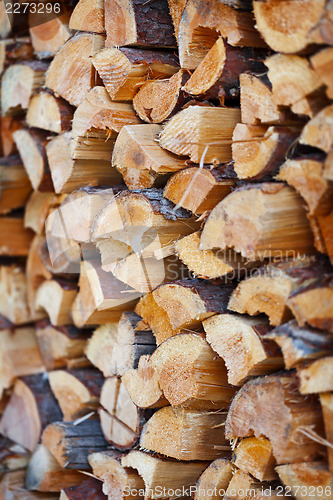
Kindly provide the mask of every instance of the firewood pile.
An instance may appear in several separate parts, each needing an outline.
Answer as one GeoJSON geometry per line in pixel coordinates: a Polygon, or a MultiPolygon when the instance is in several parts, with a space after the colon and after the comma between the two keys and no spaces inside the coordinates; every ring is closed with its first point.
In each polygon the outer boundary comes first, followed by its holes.
{"type": "Polygon", "coordinates": [[[0,500],[122,500],[191,498],[195,500],[332,499],[333,487],[333,0],[81,0],[60,2],[62,12],[35,23],[31,12],[11,14],[5,1],[0,4],[1,125],[0,132],[0,500]]]}

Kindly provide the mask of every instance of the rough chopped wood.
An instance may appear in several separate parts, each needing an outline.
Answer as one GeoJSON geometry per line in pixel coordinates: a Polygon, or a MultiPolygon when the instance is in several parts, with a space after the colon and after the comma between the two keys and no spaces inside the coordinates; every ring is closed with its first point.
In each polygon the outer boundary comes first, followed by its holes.
{"type": "Polygon", "coordinates": [[[189,0],[186,5],[180,22],[178,38],[179,44],[179,55],[182,68],[191,69],[196,68],[216,41],[220,34],[231,46],[240,46],[261,47],[265,46],[265,44],[254,28],[254,20],[250,13],[236,11],[232,7],[225,5],[221,2],[216,2],[212,0],[205,2],[201,0],[189,0]]]}
{"type": "Polygon", "coordinates": [[[36,310],[44,309],[47,313],[53,326],[61,326],[69,324],[72,322],[70,313],[73,302],[75,300],[77,293],[77,287],[76,283],[62,280],[47,280],[42,283],[39,288],[36,295],[36,310]]]}
{"type": "Polygon", "coordinates": [[[184,155],[189,156],[192,161],[196,163],[216,163],[227,162],[232,159],[231,152],[231,143],[233,130],[235,126],[240,120],[240,110],[236,108],[223,108],[207,106],[200,106],[194,105],[186,108],[175,115],[164,127],[159,140],[160,146],[169,151],[178,155],[184,155]]]}
{"type": "Polygon", "coordinates": [[[73,116],[73,109],[67,102],[60,98],[57,98],[48,91],[43,91],[33,96],[30,100],[26,119],[29,126],[38,128],[59,134],[62,132],[70,130],[73,116]]]}
{"type": "Polygon", "coordinates": [[[48,448],[57,461],[64,469],[89,470],[90,468],[88,461],[89,454],[94,452],[103,451],[107,448],[107,443],[103,437],[100,424],[98,420],[93,419],[87,420],[78,423],[72,422],[56,422],[47,426],[42,435],[42,444],[48,448]]]}
{"type": "Polygon", "coordinates": [[[95,33],[105,33],[104,24],[104,0],[79,0],[71,15],[69,22],[69,28],[75,30],[83,31],[87,31],[95,33]]]}
{"type": "Polygon", "coordinates": [[[28,490],[36,490],[42,492],[60,492],[62,488],[73,486],[82,482],[82,476],[79,472],[68,470],[64,470],[59,464],[47,448],[43,445],[39,444],[32,455],[28,465],[25,484],[28,490]]]}
{"type": "Polygon", "coordinates": [[[203,323],[206,334],[207,341],[224,361],[228,370],[228,382],[233,385],[242,385],[249,377],[260,376],[276,371],[283,368],[283,361],[280,350],[273,341],[266,338],[269,328],[265,319],[249,318],[245,316],[240,316],[229,314],[220,314],[207,319],[203,323]]]}
{"type": "Polygon", "coordinates": [[[213,460],[219,457],[224,452],[229,449],[229,445],[224,436],[223,428],[226,416],[224,412],[208,412],[189,409],[168,407],[157,410],[144,427],[140,439],[140,445],[143,449],[159,453],[180,460],[213,460]]]}
{"type": "Polygon", "coordinates": [[[156,338],[157,344],[161,343],[165,340],[185,330],[186,331],[192,330],[200,326],[201,322],[214,314],[227,312],[227,303],[234,287],[233,284],[216,285],[199,279],[184,279],[160,286],[151,293],[147,294],[141,298],[135,310],[151,328],[156,338]]]}
{"type": "Polygon", "coordinates": [[[224,165],[212,169],[210,168],[201,168],[196,166],[185,168],[172,175],[163,191],[164,197],[170,200],[177,205],[189,210],[195,214],[202,214],[213,209],[222,199],[230,193],[235,184],[235,180],[226,178],[228,174],[224,172],[224,165]]]}
{"type": "Polygon", "coordinates": [[[300,143],[315,147],[327,153],[332,149],[333,145],[333,134],[331,124],[333,113],[333,105],[330,105],[322,110],[309,121],[305,126],[300,137],[300,143]]]}
{"type": "Polygon", "coordinates": [[[303,199],[291,188],[282,184],[269,182],[261,184],[252,184],[236,190],[219,203],[210,214],[204,226],[200,242],[200,249],[204,250],[216,248],[233,248],[243,256],[253,260],[260,258],[294,256],[314,253],[313,244],[313,235],[307,218],[303,199]]]}
{"type": "Polygon", "coordinates": [[[302,0],[298,2],[291,0],[280,2],[277,0],[254,0],[253,5],[257,28],[271,48],[278,52],[292,53],[301,51],[309,45],[313,43],[331,43],[332,39],[330,31],[332,21],[325,0],[302,0]]]}
{"type": "Polygon", "coordinates": [[[16,381],[12,395],[1,418],[0,429],[1,434],[13,440],[30,451],[34,450],[39,442],[42,431],[49,423],[61,418],[61,411],[51,391],[47,378],[41,374],[37,374],[20,378],[16,381]]]}
{"type": "Polygon", "coordinates": [[[57,327],[53,326],[47,321],[37,323],[36,328],[36,333],[40,349],[46,369],[49,371],[54,369],[66,367],[66,364],[72,360],[79,359],[83,357],[88,338],[91,334],[90,330],[80,330],[71,325],[69,326],[57,327]]]}
{"type": "Polygon", "coordinates": [[[250,474],[260,481],[270,481],[275,480],[277,476],[275,470],[274,470],[276,463],[272,453],[272,447],[270,441],[263,437],[249,437],[240,441],[233,453],[233,463],[244,472],[250,474]]]}
{"type": "Polygon", "coordinates": [[[112,100],[121,101],[125,101],[132,100],[142,85],[149,79],[151,80],[168,78],[178,71],[179,65],[176,57],[171,53],[163,51],[151,51],[134,48],[110,48],[108,47],[95,54],[92,59],[93,64],[104,84],[112,100]]]}
{"type": "Polygon", "coordinates": [[[298,500],[302,499],[307,500],[311,500],[311,492],[313,488],[318,492],[323,491],[322,498],[329,499],[333,485],[333,477],[331,472],[327,468],[326,462],[312,462],[306,463],[281,465],[276,468],[277,471],[281,480],[286,487],[290,489],[291,494],[298,500]],[[300,494],[302,490],[304,494],[300,494]]]}
{"type": "Polygon", "coordinates": [[[149,363],[157,374],[158,384],[166,398],[172,406],[184,405],[193,408],[216,410],[227,407],[236,390],[228,384],[226,367],[223,360],[217,356],[205,339],[198,335],[186,333],[171,337],[161,344],[152,355],[149,363]]]}
{"type": "Polygon", "coordinates": [[[63,421],[69,421],[74,420],[83,416],[92,411],[96,410],[99,404],[99,400],[100,392],[104,379],[102,375],[98,370],[87,369],[75,370],[58,370],[49,372],[49,380],[52,391],[58,402],[63,415],[63,421]]]}
{"type": "Polygon", "coordinates": [[[38,58],[45,59],[55,56],[57,52],[61,49],[65,42],[70,38],[72,33],[68,26],[69,16],[70,18],[70,12],[66,12],[62,15],[51,19],[44,23],[38,24],[35,26],[31,26],[29,30],[30,32],[31,41],[34,51],[38,58]]]}
{"type": "Polygon", "coordinates": [[[291,145],[294,143],[298,136],[298,132],[287,127],[273,126],[269,127],[260,125],[248,125],[238,123],[235,128],[233,134],[232,154],[234,162],[234,168],[236,173],[240,179],[264,179],[275,174],[279,167],[284,161],[291,145]]]}
{"type": "Polygon", "coordinates": [[[269,338],[274,340],[281,348],[284,360],[285,366],[288,370],[311,360],[321,358],[330,354],[333,352],[333,338],[326,333],[320,330],[298,325],[296,319],[283,324],[276,328],[268,334],[269,338]]]}
{"type": "Polygon", "coordinates": [[[69,193],[82,187],[89,186],[102,185],[106,186],[121,183],[121,177],[115,168],[110,168],[110,160],[88,159],[79,159],[75,160],[71,158],[70,143],[72,134],[68,132],[57,136],[50,141],[46,147],[46,151],[54,189],[56,193],[69,193]]]}
{"type": "Polygon", "coordinates": [[[227,440],[238,437],[267,437],[272,445],[272,452],[278,464],[314,460],[322,451],[322,447],[316,442],[301,431],[301,429],[311,427],[314,432],[321,433],[322,429],[322,419],[321,410],[316,398],[302,395],[298,392],[296,377],[292,372],[279,375],[270,375],[266,377],[260,377],[246,383],[237,393],[230,406],[225,426],[225,432],[227,440]],[[297,439],[297,446],[294,445],[297,439]]]}
{"type": "Polygon", "coordinates": [[[112,164],[122,175],[126,184],[129,189],[140,189],[163,185],[167,179],[172,173],[185,167],[185,159],[179,157],[162,149],[158,144],[158,135],[162,129],[160,125],[142,125],[124,126],[120,132],[115,142],[112,157],[112,164]]]}
{"type": "Polygon", "coordinates": [[[105,0],[105,28],[107,37],[106,42],[106,47],[117,47],[127,45],[132,45],[148,47],[176,47],[176,41],[173,32],[173,23],[169,12],[167,0],[160,0],[147,4],[145,0],[118,0],[116,4],[113,0],[105,0]]]}
{"type": "Polygon", "coordinates": [[[13,210],[24,207],[26,204],[28,197],[31,192],[31,185],[27,174],[23,166],[22,162],[18,156],[12,156],[12,157],[0,159],[0,214],[6,214],[13,210]]]}
{"type": "Polygon", "coordinates": [[[90,58],[96,53],[104,47],[104,37],[96,34],[81,33],[77,33],[62,46],[55,56],[51,63],[46,76],[46,86],[50,89],[57,95],[59,95],[68,101],[72,105],[77,106],[82,102],[85,96],[94,85],[94,69],[90,58]]]}

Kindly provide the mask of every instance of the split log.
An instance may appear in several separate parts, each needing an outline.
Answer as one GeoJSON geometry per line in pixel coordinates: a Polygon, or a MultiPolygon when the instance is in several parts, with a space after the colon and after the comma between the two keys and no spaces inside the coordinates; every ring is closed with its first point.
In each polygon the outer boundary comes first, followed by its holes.
{"type": "Polygon", "coordinates": [[[306,287],[306,282],[301,289],[295,291],[291,295],[288,301],[288,305],[292,311],[300,326],[307,324],[312,327],[327,330],[333,334],[332,305],[333,283],[331,276],[329,276],[326,280],[309,283],[306,287]]]}
{"type": "Polygon", "coordinates": [[[310,500],[312,497],[312,490],[314,490],[315,494],[329,500],[333,486],[333,474],[327,469],[327,465],[323,462],[311,462],[309,463],[305,463],[281,465],[276,468],[280,478],[286,488],[285,489],[288,493],[293,495],[298,500],[310,500]]]}
{"type": "Polygon", "coordinates": [[[58,208],[59,216],[62,222],[67,239],[72,240],[78,243],[89,243],[91,240],[91,232],[96,216],[105,205],[114,199],[116,195],[126,189],[121,186],[115,186],[109,189],[98,187],[89,187],[81,188],[65,197],[65,198],[58,208]]]}
{"type": "Polygon", "coordinates": [[[187,266],[191,273],[195,277],[206,279],[213,279],[221,277],[225,277],[225,279],[241,278],[246,271],[258,263],[249,262],[231,249],[225,250],[199,250],[200,240],[200,232],[195,232],[183,238],[182,238],[175,243],[175,248],[178,256],[183,263],[187,266]]]}
{"type": "Polygon", "coordinates": [[[31,41],[29,37],[17,37],[11,38],[0,41],[0,74],[11,65],[26,60],[30,60],[33,56],[31,41]]]}
{"type": "Polygon", "coordinates": [[[107,443],[103,437],[100,424],[98,420],[86,420],[77,423],[73,422],[55,422],[47,426],[42,435],[42,443],[50,451],[62,468],[66,469],[85,470],[89,470],[88,455],[93,452],[104,451],[107,447],[107,443]]]}
{"type": "Polygon", "coordinates": [[[0,424],[0,430],[1,434],[13,440],[31,452],[36,448],[43,430],[47,425],[56,420],[61,418],[61,412],[55,399],[52,393],[47,378],[43,375],[32,375],[21,378],[16,381],[13,392],[4,412],[0,424]]]}
{"type": "MultiPolygon", "coordinates": [[[[48,216],[45,223],[45,232],[46,238],[45,247],[40,250],[41,258],[47,268],[54,274],[79,274],[80,268],[80,263],[82,255],[82,249],[78,243],[68,238],[66,231],[66,227],[62,218],[62,214],[61,210],[57,209],[51,212],[48,216]]],[[[62,200],[64,200],[66,195],[63,195],[62,200]]],[[[86,248],[87,254],[89,249],[86,248]]]]}
{"type": "Polygon", "coordinates": [[[318,249],[329,256],[331,263],[333,263],[333,235],[332,230],[333,224],[333,211],[326,215],[322,215],[318,216],[317,221],[319,227],[320,235],[323,241],[324,249],[318,249]]]}
{"type": "Polygon", "coordinates": [[[276,479],[277,475],[274,469],[276,464],[276,462],[273,456],[271,443],[268,439],[261,437],[250,437],[245,439],[242,439],[235,449],[233,455],[233,463],[244,472],[252,475],[252,476],[260,481],[272,481],[276,479]]]}
{"type": "Polygon", "coordinates": [[[8,215],[0,217],[0,256],[28,256],[30,245],[33,238],[33,234],[31,230],[24,227],[24,223],[23,218],[17,215],[8,215]]]}
{"type": "Polygon", "coordinates": [[[13,137],[13,133],[23,127],[24,123],[22,115],[18,115],[14,116],[2,116],[0,122],[0,140],[2,148],[2,156],[7,157],[11,155],[15,155],[18,153],[16,145],[13,137]]]}
{"type": "Polygon", "coordinates": [[[48,322],[44,321],[36,324],[36,333],[40,349],[45,366],[48,371],[66,367],[66,364],[72,360],[78,359],[83,357],[87,342],[88,339],[91,334],[90,330],[80,330],[73,326],[55,327],[48,322]]]}
{"type": "Polygon", "coordinates": [[[76,485],[82,483],[82,476],[78,471],[65,470],[61,467],[53,456],[45,446],[41,444],[39,444],[32,455],[27,469],[25,485],[28,490],[35,490],[43,492],[60,492],[62,488],[76,485]]]}
{"type": "Polygon", "coordinates": [[[268,183],[256,184],[237,189],[218,204],[210,214],[204,226],[200,241],[200,249],[204,250],[215,248],[233,248],[243,256],[251,260],[260,258],[302,255],[314,252],[313,243],[313,235],[307,218],[303,199],[291,188],[282,184],[268,183]],[[252,210],[255,205],[256,211],[252,210]]]}
{"type": "MultiPolygon", "coordinates": [[[[332,393],[320,393],[320,402],[322,410],[324,422],[325,432],[325,436],[328,443],[333,443],[333,428],[332,424],[333,420],[333,397],[332,393]]],[[[333,449],[329,444],[327,447],[328,463],[330,471],[332,472],[333,466],[333,449]]]]}
{"type": "Polygon", "coordinates": [[[194,494],[194,500],[214,500],[214,498],[218,498],[216,494],[222,497],[223,492],[225,492],[233,476],[233,468],[231,462],[225,458],[218,458],[211,463],[203,472],[199,477],[196,483],[196,490],[194,494]]]}
{"type": "Polygon", "coordinates": [[[118,324],[117,335],[110,360],[111,374],[121,376],[125,374],[128,370],[137,368],[141,356],[152,354],[156,348],[156,340],[149,328],[135,312],[129,311],[125,311],[122,315],[118,324]]]}
{"type": "Polygon", "coordinates": [[[282,106],[290,106],[292,111],[297,114],[303,114],[312,117],[325,106],[326,100],[325,94],[320,91],[320,95],[319,100],[311,98],[317,96],[316,92],[322,87],[322,83],[306,58],[294,55],[276,54],[265,60],[265,64],[268,68],[268,77],[272,85],[273,95],[275,103],[282,106]]]}
{"type": "Polygon", "coordinates": [[[333,147],[333,134],[331,124],[333,113],[333,105],[330,105],[322,110],[307,123],[304,128],[300,137],[300,143],[315,147],[328,153],[333,147]]]}
{"type": "Polygon", "coordinates": [[[332,38],[330,30],[332,22],[329,13],[329,9],[325,1],[305,0],[296,3],[291,0],[287,3],[274,0],[255,0],[253,3],[255,17],[258,30],[272,49],[278,52],[292,53],[301,51],[314,43],[323,44],[331,44],[332,38]]]}
{"type": "Polygon", "coordinates": [[[117,47],[127,45],[132,45],[148,47],[176,47],[176,41],[173,32],[173,23],[169,12],[167,0],[161,0],[148,4],[143,0],[121,0],[116,3],[112,0],[105,0],[105,28],[107,37],[106,42],[106,47],[117,47]]]}
{"type": "Polygon", "coordinates": [[[14,132],[13,137],[25,168],[29,177],[31,183],[34,190],[47,191],[52,191],[52,183],[46,156],[45,147],[48,141],[47,136],[47,132],[36,129],[22,129],[14,132]]]}
{"type": "Polygon", "coordinates": [[[275,174],[279,166],[284,162],[289,149],[298,136],[298,132],[289,128],[277,126],[270,127],[259,125],[248,125],[239,123],[236,126],[233,133],[232,153],[234,162],[234,170],[240,179],[249,178],[257,180],[272,176],[275,174]]]}
{"type": "Polygon", "coordinates": [[[151,492],[152,499],[163,498],[169,498],[168,492],[169,488],[173,491],[184,491],[184,489],[194,486],[198,477],[209,464],[206,462],[181,462],[168,460],[136,450],[134,450],[122,457],[121,464],[125,467],[129,467],[138,471],[144,482],[145,486],[145,491],[151,492]]]}
{"type": "Polygon", "coordinates": [[[333,391],[333,356],[327,356],[308,363],[304,366],[299,367],[297,370],[297,374],[300,384],[299,389],[302,394],[313,394],[333,391]]]}
{"type": "Polygon", "coordinates": [[[60,134],[62,132],[70,130],[73,116],[73,108],[64,100],[60,98],[56,98],[50,91],[43,91],[33,96],[30,101],[26,118],[28,126],[38,128],[60,134]]]}
{"type": "Polygon", "coordinates": [[[4,474],[0,483],[0,495],[4,498],[9,497],[15,498],[15,500],[59,500],[59,493],[53,493],[29,492],[25,487],[25,479],[26,471],[27,470],[23,469],[4,474]]]}
{"type": "Polygon", "coordinates": [[[172,20],[174,27],[174,32],[177,42],[178,40],[179,25],[181,20],[181,19],[187,0],[168,0],[169,10],[172,20]]]}
{"type": "Polygon", "coordinates": [[[291,369],[308,361],[324,357],[333,353],[333,338],[322,331],[306,327],[302,327],[297,324],[296,320],[291,321],[281,325],[269,333],[268,337],[278,344],[281,348],[286,369],[291,369]]]}
{"type": "Polygon", "coordinates": [[[139,292],[148,292],[165,281],[179,276],[177,258],[173,257],[174,251],[174,242],[180,237],[198,228],[199,224],[189,212],[183,209],[178,209],[169,201],[163,198],[162,190],[156,189],[150,189],[136,192],[125,191],[112,199],[104,207],[99,213],[95,220],[92,232],[92,239],[101,253],[102,269],[107,272],[111,271],[115,277],[139,292]]]}
{"type": "Polygon", "coordinates": [[[229,6],[225,5],[221,2],[210,1],[206,4],[200,0],[190,0],[186,5],[180,22],[178,38],[179,44],[179,54],[181,67],[187,69],[195,69],[200,63],[219,37],[222,36],[230,45],[235,46],[263,47],[265,44],[256,31],[254,25],[254,21],[251,13],[239,12],[229,6]]]}
{"type": "Polygon", "coordinates": [[[131,310],[137,302],[138,294],[134,290],[115,278],[111,273],[107,273],[102,270],[100,264],[95,262],[86,260],[81,263],[81,267],[79,285],[80,290],[75,299],[72,306],[72,318],[75,325],[80,328],[86,325],[95,325],[102,324],[118,320],[124,310],[131,310]]]}
{"type": "Polygon", "coordinates": [[[123,48],[105,48],[93,56],[92,62],[104,84],[112,100],[119,101],[127,101],[132,100],[139,89],[148,79],[152,80],[169,78],[179,70],[179,64],[177,59],[172,53],[161,51],[151,51],[139,49],[121,47],[123,48]]]}
{"type": "Polygon", "coordinates": [[[28,109],[29,101],[34,92],[43,86],[45,82],[45,73],[48,67],[48,64],[40,61],[22,61],[22,63],[10,65],[1,78],[1,111],[3,115],[8,115],[15,114],[28,109]]]}
{"type": "Polygon", "coordinates": [[[62,200],[62,198],[57,196],[52,192],[47,192],[33,191],[25,207],[24,223],[25,227],[33,230],[36,234],[41,235],[44,233],[45,226],[45,222],[49,214],[62,200]]]}
{"type": "Polygon", "coordinates": [[[147,123],[162,123],[181,109],[186,102],[191,98],[183,92],[182,87],[188,78],[188,74],[183,71],[185,70],[180,70],[169,79],[148,81],[142,85],[136,94],[133,99],[133,107],[140,118],[147,123]]]}
{"type": "Polygon", "coordinates": [[[333,74],[332,70],[333,54],[333,48],[328,47],[321,50],[312,56],[310,60],[316,74],[320,79],[322,83],[326,85],[326,94],[328,98],[333,99],[333,74]]]}
{"type": "Polygon", "coordinates": [[[140,445],[143,449],[159,453],[180,460],[213,460],[221,456],[222,452],[229,450],[229,445],[224,436],[223,428],[226,417],[225,413],[199,411],[190,409],[168,407],[157,410],[144,427],[140,439],[140,445]],[[163,428],[163,434],[160,433],[163,428]]]}
{"type": "Polygon", "coordinates": [[[75,30],[92,32],[93,33],[105,33],[104,24],[104,0],[79,0],[71,15],[69,22],[69,28],[75,30]]]}
{"type": "Polygon", "coordinates": [[[85,353],[90,362],[103,373],[104,377],[109,377],[115,375],[114,371],[112,368],[111,364],[114,348],[118,334],[118,321],[106,324],[98,327],[88,341],[85,351],[85,353]]]}
{"type": "Polygon", "coordinates": [[[233,47],[227,44],[223,38],[219,37],[213,46],[202,60],[189,79],[182,88],[184,91],[193,96],[198,96],[203,95],[207,98],[213,98],[218,99],[222,105],[225,99],[239,99],[240,93],[239,74],[248,71],[262,73],[265,69],[263,62],[265,55],[265,51],[257,51],[251,48],[245,48],[233,47]]]}
{"type": "Polygon", "coordinates": [[[231,480],[225,493],[224,500],[246,500],[251,497],[257,498],[257,494],[261,494],[263,490],[263,486],[259,482],[254,480],[252,476],[238,469],[233,475],[231,480]],[[247,492],[251,492],[250,494],[247,492]]]}
{"type": "Polygon", "coordinates": [[[112,164],[121,173],[128,188],[129,189],[140,189],[163,185],[166,180],[172,173],[185,167],[185,160],[162,149],[157,142],[157,138],[162,129],[159,125],[146,125],[124,126],[120,132],[115,142],[112,157],[112,164]]]}
{"type": "Polygon", "coordinates": [[[103,494],[102,489],[102,483],[94,478],[91,478],[81,482],[79,485],[65,488],[62,490],[60,495],[59,500],[107,500],[107,497],[103,494]]]}
{"type": "Polygon", "coordinates": [[[137,443],[139,438],[144,424],[151,414],[150,412],[138,408],[132,401],[129,396],[125,386],[120,378],[114,377],[106,379],[102,388],[100,399],[100,403],[102,407],[99,411],[100,420],[103,433],[107,441],[120,450],[132,449],[137,443]]]}
{"type": "Polygon", "coordinates": [[[0,214],[6,214],[13,210],[24,207],[31,192],[31,186],[29,179],[20,159],[17,155],[12,157],[0,159],[0,214]]]}
{"type": "Polygon", "coordinates": [[[71,134],[67,132],[52,139],[46,146],[46,151],[54,189],[56,193],[69,193],[81,187],[99,185],[110,185],[121,183],[121,178],[116,169],[110,167],[110,159],[106,160],[93,159],[91,160],[73,160],[71,157],[70,146],[71,134]]]}
{"type": "Polygon", "coordinates": [[[91,57],[104,47],[104,37],[96,34],[81,33],[77,33],[63,45],[56,55],[51,63],[46,76],[46,86],[53,91],[55,95],[59,95],[73,105],[78,106],[83,100],[85,96],[94,85],[94,69],[91,61],[91,57]],[[70,61],[70,64],[64,64],[64,61],[70,61]]]}
{"type": "MultiPolygon", "coordinates": [[[[29,462],[30,458],[30,453],[22,447],[18,445],[10,439],[4,437],[0,437],[0,466],[1,476],[5,473],[22,469],[26,468],[29,462]]],[[[0,489],[1,492],[1,486],[0,489]]]]}
{"type": "Polygon", "coordinates": [[[166,400],[160,387],[158,374],[150,362],[151,355],[144,355],[140,357],[137,369],[130,369],[122,376],[122,380],[131,399],[139,408],[159,408],[169,405],[168,401],[166,400]]]}
{"type": "Polygon", "coordinates": [[[85,369],[83,370],[57,370],[49,373],[49,380],[52,391],[58,402],[63,415],[63,421],[70,421],[83,416],[93,410],[96,410],[99,404],[99,397],[104,378],[98,370],[85,369]]]}
{"type": "Polygon", "coordinates": [[[255,75],[243,73],[239,76],[240,86],[240,98],[242,122],[250,125],[269,124],[289,125],[296,121],[292,118],[291,113],[286,109],[279,107],[274,100],[271,83],[266,75],[255,75]]]}
{"type": "Polygon", "coordinates": [[[226,166],[223,165],[212,169],[210,168],[201,168],[196,166],[185,168],[172,175],[163,191],[163,196],[177,205],[189,210],[195,214],[202,214],[213,209],[221,200],[230,193],[236,181],[227,178],[228,173],[224,171],[226,166]]]}
{"type": "Polygon", "coordinates": [[[0,314],[7,318],[14,325],[24,324],[35,320],[29,309],[27,301],[27,284],[26,277],[21,267],[15,263],[11,265],[0,265],[0,314]]]}
{"type": "Polygon", "coordinates": [[[130,500],[137,500],[141,497],[138,490],[144,491],[145,486],[142,477],[133,469],[129,467],[123,467],[115,451],[92,453],[88,458],[90,464],[92,468],[93,474],[103,481],[103,493],[107,496],[109,500],[122,500],[127,498],[130,500]]]}
{"type": "Polygon", "coordinates": [[[15,378],[44,372],[44,367],[35,332],[34,327],[23,327],[12,329],[0,329],[0,358],[1,362],[0,375],[0,400],[6,389],[10,388],[13,383],[15,378]]]}
{"type": "Polygon", "coordinates": [[[287,182],[291,186],[295,188],[301,195],[307,203],[310,215],[324,215],[329,213],[333,208],[333,185],[324,178],[324,165],[322,161],[305,157],[301,159],[287,160],[281,167],[277,179],[287,182]]]}
{"type": "Polygon", "coordinates": [[[165,340],[185,330],[189,330],[199,327],[203,320],[215,314],[227,312],[227,304],[231,293],[234,288],[234,284],[226,284],[222,286],[216,285],[197,279],[186,279],[162,285],[150,293],[141,298],[135,310],[151,328],[156,338],[157,344],[161,343],[165,340]]]}
{"type": "Polygon", "coordinates": [[[124,125],[136,124],[140,122],[130,103],[118,103],[111,100],[105,88],[101,86],[96,86],[86,95],[74,114],[71,143],[70,147],[71,151],[71,157],[76,160],[85,159],[110,160],[116,135],[124,125]]]}
{"type": "Polygon", "coordinates": [[[38,289],[45,280],[52,280],[52,273],[46,268],[40,257],[40,251],[45,242],[45,238],[41,236],[36,235],[31,243],[27,260],[26,265],[27,291],[27,298],[29,309],[35,317],[39,316],[44,317],[47,315],[45,310],[37,312],[36,305],[36,297],[38,289]]]}
{"type": "Polygon", "coordinates": [[[231,152],[231,145],[233,129],[240,120],[240,110],[235,108],[226,108],[206,106],[198,106],[192,105],[176,114],[164,127],[159,140],[160,146],[169,151],[178,155],[184,155],[189,156],[192,161],[196,163],[216,163],[227,162],[232,159],[231,152]]]}
{"type": "Polygon", "coordinates": [[[240,282],[231,297],[228,306],[230,310],[242,314],[246,313],[252,316],[264,313],[268,316],[271,325],[276,326],[289,320],[292,316],[289,307],[289,296],[303,284],[315,282],[320,273],[325,272],[326,266],[326,262],[317,261],[313,258],[307,257],[300,259],[294,259],[287,261],[282,261],[264,266],[260,268],[250,277],[240,282]]]}
{"type": "Polygon", "coordinates": [[[45,280],[40,286],[36,295],[36,310],[44,309],[47,313],[53,326],[60,326],[70,324],[72,322],[70,313],[73,302],[75,300],[77,293],[77,287],[76,283],[62,280],[45,280]]]}
{"type": "Polygon", "coordinates": [[[171,337],[161,344],[152,355],[149,363],[156,373],[159,386],[165,397],[172,406],[188,406],[192,408],[215,410],[227,407],[236,390],[228,384],[226,367],[223,360],[217,356],[205,339],[198,335],[186,333],[171,337]]]}
{"type": "Polygon", "coordinates": [[[280,350],[273,341],[268,339],[266,335],[269,330],[269,327],[264,319],[256,319],[230,314],[220,314],[207,319],[203,323],[206,334],[207,341],[224,361],[228,370],[228,382],[233,385],[242,385],[248,378],[256,376],[261,376],[283,368],[283,360],[280,350]]]}
{"type": "Polygon", "coordinates": [[[318,401],[314,397],[301,395],[297,389],[297,381],[295,375],[291,373],[272,375],[255,379],[246,383],[237,393],[230,406],[225,426],[226,439],[232,439],[238,437],[267,437],[272,445],[272,452],[278,464],[314,460],[322,451],[322,447],[301,431],[309,427],[316,432],[321,432],[322,426],[322,416],[318,401]]]}
{"type": "Polygon", "coordinates": [[[71,36],[71,31],[68,26],[70,14],[69,12],[65,12],[65,13],[35,26],[31,26],[29,30],[32,44],[34,52],[39,59],[47,59],[55,56],[58,51],[71,36]]]}

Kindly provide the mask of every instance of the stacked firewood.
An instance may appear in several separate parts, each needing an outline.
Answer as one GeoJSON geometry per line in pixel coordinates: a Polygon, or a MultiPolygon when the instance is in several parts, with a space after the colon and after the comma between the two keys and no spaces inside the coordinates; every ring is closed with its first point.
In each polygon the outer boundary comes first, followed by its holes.
{"type": "Polygon", "coordinates": [[[48,499],[75,500],[185,498],[204,499],[333,498],[333,25],[332,0],[81,0],[61,3],[63,11],[46,22],[27,24],[27,15],[6,15],[4,1],[0,6],[1,125],[0,130],[0,445],[1,499],[29,500],[48,499]]]}

